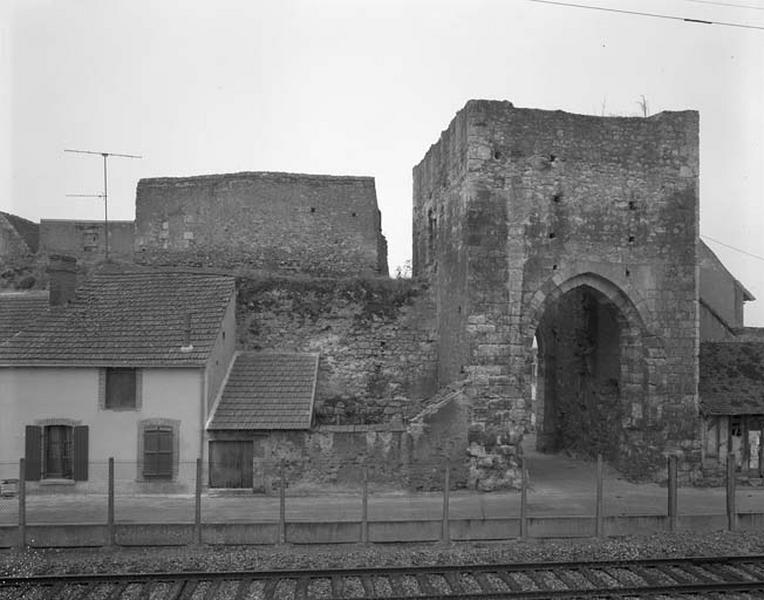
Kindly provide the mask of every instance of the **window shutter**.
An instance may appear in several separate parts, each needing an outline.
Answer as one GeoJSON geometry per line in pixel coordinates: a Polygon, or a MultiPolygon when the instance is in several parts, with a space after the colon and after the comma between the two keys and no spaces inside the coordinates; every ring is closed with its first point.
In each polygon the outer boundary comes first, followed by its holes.
{"type": "Polygon", "coordinates": [[[41,479],[42,457],[42,428],[38,426],[26,426],[25,435],[25,479],[28,481],[38,481],[41,479]]]}
{"type": "Polygon", "coordinates": [[[88,426],[75,426],[73,433],[73,479],[76,481],[88,481],[88,476],[89,451],[88,442],[88,434],[89,430],[88,426]]]}

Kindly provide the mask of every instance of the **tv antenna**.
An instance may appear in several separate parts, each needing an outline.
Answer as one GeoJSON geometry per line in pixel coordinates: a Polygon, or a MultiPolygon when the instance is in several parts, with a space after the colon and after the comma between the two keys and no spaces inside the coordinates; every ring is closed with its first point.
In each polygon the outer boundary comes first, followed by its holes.
{"type": "Polygon", "coordinates": [[[139,159],[143,156],[136,155],[117,153],[75,149],[65,149],[64,152],[95,155],[99,155],[103,157],[103,192],[100,194],[67,194],[66,197],[92,197],[103,198],[104,204],[104,231],[105,253],[105,261],[109,259],[108,210],[108,193],[107,160],[110,156],[126,158],[139,159]]]}

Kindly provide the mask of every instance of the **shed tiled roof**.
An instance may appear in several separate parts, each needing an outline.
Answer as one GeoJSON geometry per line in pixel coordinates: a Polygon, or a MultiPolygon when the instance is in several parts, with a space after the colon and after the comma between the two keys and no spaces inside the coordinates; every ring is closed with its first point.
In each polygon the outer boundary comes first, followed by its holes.
{"type": "Polygon", "coordinates": [[[700,344],[700,364],[699,394],[702,411],[706,414],[721,415],[764,414],[764,343],[730,341],[732,342],[705,342],[700,344]]]}
{"type": "Polygon", "coordinates": [[[48,291],[24,291],[22,292],[6,292],[0,293],[0,342],[6,340],[25,328],[36,319],[48,310],[49,304],[48,291]]]}
{"type": "Polygon", "coordinates": [[[95,275],[78,290],[76,298],[68,306],[54,308],[32,323],[21,333],[0,344],[0,365],[29,366],[195,366],[204,364],[210,353],[234,290],[234,278],[225,276],[196,273],[137,271],[122,273],[100,273],[95,275]],[[191,313],[191,351],[183,352],[186,318],[191,313]]]}
{"type": "Polygon", "coordinates": [[[220,400],[208,429],[213,430],[254,430],[295,429],[302,430],[311,428],[318,362],[318,354],[246,352],[237,355],[220,400]]]}

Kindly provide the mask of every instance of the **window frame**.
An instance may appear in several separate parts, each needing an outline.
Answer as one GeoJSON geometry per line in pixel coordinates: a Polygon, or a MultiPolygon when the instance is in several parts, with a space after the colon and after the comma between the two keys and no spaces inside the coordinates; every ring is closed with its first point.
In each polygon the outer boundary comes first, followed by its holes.
{"type": "Polygon", "coordinates": [[[104,367],[99,370],[99,408],[102,410],[118,412],[125,411],[139,411],[142,407],[142,391],[143,383],[142,370],[138,368],[128,367],[104,367]],[[108,382],[110,372],[118,372],[132,371],[135,377],[134,386],[134,401],[132,405],[127,406],[123,405],[119,406],[110,405],[107,392],[109,387],[108,382]]]}
{"type": "Polygon", "coordinates": [[[66,481],[75,482],[88,480],[89,463],[89,427],[78,420],[63,418],[37,419],[31,424],[25,426],[25,475],[28,481],[53,482],[62,482],[66,481]],[[50,473],[50,456],[51,428],[61,428],[69,433],[64,434],[63,441],[69,448],[63,453],[68,456],[68,468],[63,468],[60,472],[50,473]]]}
{"type": "MultiPolygon", "coordinates": [[[[137,481],[146,482],[173,482],[177,480],[179,469],[180,431],[180,420],[161,418],[143,419],[138,424],[137,465],[137,481]],[[165,431],[171,435],[171,448],[170,470],[158,473],[146,473],[147,459],[146,434],[156,431],[165,431]]],[[[162,455],[170,452],[165,450],[148,450],[149,454],[162,455]]]]}

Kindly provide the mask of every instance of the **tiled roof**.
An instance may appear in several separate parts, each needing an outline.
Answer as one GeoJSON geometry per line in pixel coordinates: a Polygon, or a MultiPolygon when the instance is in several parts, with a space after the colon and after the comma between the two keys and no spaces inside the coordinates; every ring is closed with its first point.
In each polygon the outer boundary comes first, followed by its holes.
{"type": "Polygon", "coordinates": [[[0,342],[9,338],[25,328],[48,309],[49,305],[48,291],[25,291],[23,292],[6,292],[0,293],[0,342]]]}
{"type": "Polygon", "coordinates": [[[53,308],[18,335],[0,344],[0,365],[61,366],[185,366],[202,365],[209,355],[220,328],[224,314],[234,290],[234,278],[218,275],[172,272],[137,271],[122,273],[100,273],[95,275],[78,290],[76,299],[66,307],[53,308]],[[191,314],[191,351],[183,352],[187,316],[191,314]]]}
{"type": "Polygon", "coordinates": [[[213,430],[242,430],[309,429],[311,425],[319,355],[315,354],[245,352],[237,355],[220,400],[208,429],[213,430]]]}
{"type": "Polygon", "coordinates": [[[700,344],[700,364],[699,394],[702,411],[706,414],[717,415],[764,414],[764,343],[730,341],[732,342],[705,342],[700,344]]]}

